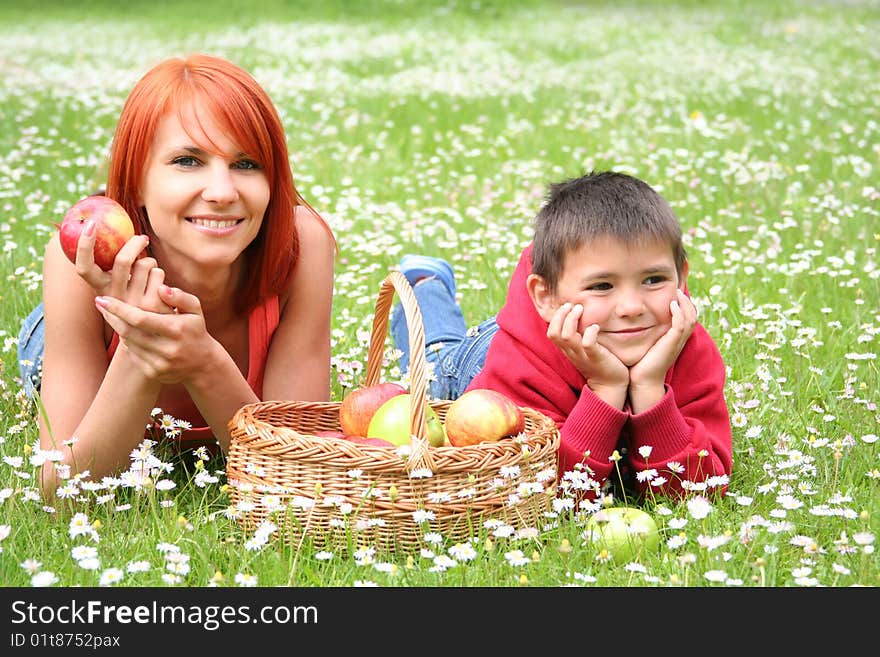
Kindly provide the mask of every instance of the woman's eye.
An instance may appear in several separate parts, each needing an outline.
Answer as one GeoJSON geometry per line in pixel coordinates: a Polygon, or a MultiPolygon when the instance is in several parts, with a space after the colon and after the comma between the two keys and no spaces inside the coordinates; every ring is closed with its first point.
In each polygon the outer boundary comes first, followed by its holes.
{"type": "Polygon", "coordinates": [[[187,167],[196,166],[200,163],[195,157],[191,156],[180,156],[172,160],[173,164],[182,166],[187,167]]]}
{"type": "Polygon", "coordinates": [[[244,159],[236,162],[233,166],[238,169],[249,170],[259,170],[261,167],[256,161],[248,159],[244,159]]]}

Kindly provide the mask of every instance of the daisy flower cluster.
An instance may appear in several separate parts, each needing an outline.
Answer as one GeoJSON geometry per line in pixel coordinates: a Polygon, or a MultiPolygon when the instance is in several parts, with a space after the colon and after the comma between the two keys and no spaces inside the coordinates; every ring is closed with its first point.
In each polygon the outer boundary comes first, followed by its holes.
{"type": "MultiPolygon", "coordinates": [[[[200,26],[199,47],[228,57],[248,69],[271,95],[288,132],[296,187],[332,227],[339,243],[331,333],[331,398],[338,400],[363,381],[379,285],[405,253],[428,253],[450,261],[467,325],[475,326],[498,311],[549,184],[595,169],[617,169],[647,181],[669,200],[681,222],[690,265],[688,289],[727,366],[726,394],[735,442],[732,476],[687,483],[680,462],[632,473],[653,492],[674,481],[688,494],[681,501],[650,495],[639,501],[599,486],[587,467],[560,473],[506,469],[486,485],[464,482],[458,491],[437,491],[400,512],[419,549],[390,555],[378,538],[388,529],[387,510],[400,501],[400,488],[374,480],[368,463],[353,465],[339,491],[310,482],[293,491],[226,481],[224,466],[204,447],[183,458],[167,448],[192,428],[156,408],[125,472],[98,480],[63,466],[63,453],[77,438],[64,436],[51,450],[39,445],[38,408],[21,388],[16,351],[20,323],[40,298],[42,257],[54,224],[72,202],[96,190],[123,99],[145,69],[171,52],[190,52],[191,38],[106,17],[75,22],[80,39],[70,40],[71,24],[47,20],[0,24],[0,103],[5,115],[0,130],[0,270],[4,283],[0,312],[0,564],[16,585],[55,586],[453,585],[670,586],[876,586],[880,580],[874,552],[880,525],[876,502],[880,480],[878,337],[880,333],[880,217],[877,19],[857,3],[767,6],[757,0],[735,8],[723,3],[581,7],[574,4],[511,6],[491,16],[446,5],[396,20],[260,20],[224,29],[200,26]],[[658,523],[659,548],[620,565],[584,537],[585,524],[602,508],[621,504],[643,506],[658,523]],[[475,507],[482,498],[501,491],[508,511],[555,485],[545,510],[524,521],[503,513],[474,523],[467,538],[444,535],[437,522],[439,506],[475,507]],[[315,544],[297,528],[317,519],[322,529],[351,539],[344,546],[315,544]],[[40,469],[55,467],[62,482],[52,500],[39,494],[40,469]]],[[[382,379],[409,385],[390,337],[383,346],[382,379]]],[[[412,482],[430,488],[434,473],[422,468],[412,482]]],[[[258,480],[267,474],[256,467],[246,477],[258,480]]]]}

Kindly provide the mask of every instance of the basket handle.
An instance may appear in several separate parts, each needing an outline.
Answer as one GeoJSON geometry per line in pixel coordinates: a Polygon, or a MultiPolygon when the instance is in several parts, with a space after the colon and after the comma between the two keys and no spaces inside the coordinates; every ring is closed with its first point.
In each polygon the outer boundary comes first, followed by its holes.
{"type": "Polygon", "coordinates": [[[428,449],[426,418],[426,397],[427,385],[424,326],[420,310],[411,286],[404,275],[398,271],[391,271],[382,283],[376,303],[373,325],[369,348],[365,385],[374,385],[379,383],[383,361],[385,340],[388,330],[389,311],[396,290],[401,302],[409,332],[410,372],[411,452],[406,466],[408,473],[417,468],[426,468],[434,472],[434,463],[428,449]]]}

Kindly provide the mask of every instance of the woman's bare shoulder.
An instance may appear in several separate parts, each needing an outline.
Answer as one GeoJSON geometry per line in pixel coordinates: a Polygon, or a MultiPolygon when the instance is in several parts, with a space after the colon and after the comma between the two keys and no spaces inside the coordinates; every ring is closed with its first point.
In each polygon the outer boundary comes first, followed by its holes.
{"type": "Polygon", "coordinates": [[[305,205],[296,207],[296,227],[299,244],[298,249],[298,260],[295,272],[280,299],[282,311],[290,298],[304,298],[314,300],[313,294],[320,293],[324,286],[319,283],[325,279],[330,279],[330,292],[332,296],[332,279],[336,253],[336,241],[328,225],[317,213],[305,205]]]}

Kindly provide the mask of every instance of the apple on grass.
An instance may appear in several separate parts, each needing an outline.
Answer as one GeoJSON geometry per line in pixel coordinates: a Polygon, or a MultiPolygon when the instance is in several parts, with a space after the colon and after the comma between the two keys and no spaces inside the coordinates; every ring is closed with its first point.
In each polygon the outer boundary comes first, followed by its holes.
{"type": "Polygon", "coordinates": [[[134,234],[134,226],[128,214],[120,204],[106,196],[94,195],[85,198],[77,202],[68,210],[59,226],[59,236],[62,250],[72,263],[76,264],[76,255],[79,238],[87,222],[92,219],[95,223],[95,233],[94,256],[95,263],[104,271],[112,269],[115,258],[120,249],[134,234]]]}
{"type": "Polygon", "coordinates": [[[445,420],[445,427],[451,446],[466,446],[486,442],[495,442],[507,436],[517,435],[525,429],[525,420],[521,409],[503,394],[487,389],[471,389],[453,401],[447,409],[445,420]]]}
{"type": "Polygon", "coordinates": [[[600,549],[606,550],[615,564],[629,563],[645,553],[656,551],[659,546],[660,538],[658,528],[653,517],[643,510],[631,507],[609,507],[597,511],[586,523],[584,537],[600,549]]]}
{"type": "Polygon", "coordinates": [[[353,436],[366,436],[370,422],[375,412],[389,399],[398,395],[405,394],[406,390],[401,385],[394,383],[381,383],[360,387],[350,392],[344,397],[339,409],[339,420],[343,433],[353,436]]]}
{"type": "MultiPolygon", "coordinates": [[[[376,438],[388,441],[397,446],[407,445],[411,444],[411,417],[410,412],[411,394],[406,393],[389,398],[375,413],[370,423],[366,434],[367,438],[376,438]]],[[[444,445],[446,438],[443,424],[434,409],[426,405],[426,438],[431,446],[439,447],[444,445]]]]}

